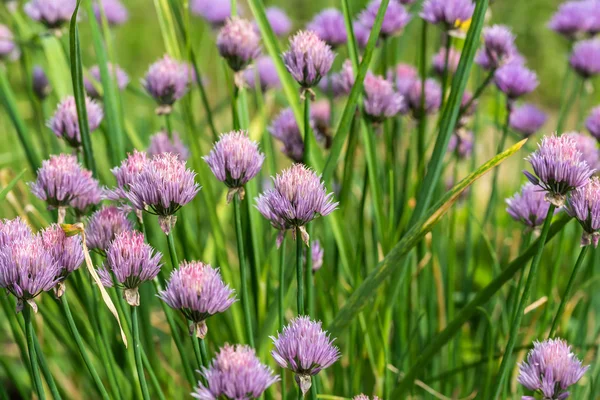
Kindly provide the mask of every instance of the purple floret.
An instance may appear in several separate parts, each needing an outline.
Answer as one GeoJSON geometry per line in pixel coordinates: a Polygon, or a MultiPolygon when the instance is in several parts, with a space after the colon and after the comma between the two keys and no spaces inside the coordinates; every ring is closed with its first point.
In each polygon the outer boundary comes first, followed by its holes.
{"type": "Polygon", "coordinates": [[[70,20],[75,9],[76,5],[76,0],[32,0],[24,5],[23,9],[28,16],[34,20],[43,23],[47,28],[52,29],[60,28],[64,24],[70,20]]]}
{"type": "Polygon", "coordinates": [[[583,78],[587,79],[596,76],[600,71],[600,40],[596,39],[589,39],[577,43],[574,47],[569,61],[572,68],[583,78]]]}
{"type": "Polygon", "coordinates": [[[593,244],[597,248],[600,237],[600,182],[598,177],[593,177],[582,187],[578,188],[572,192],[567,201],[566,209],[568,214],[578,220],[584,231],[581,240],[581,246],[587,246],[593,244]]]}
{"type": "Polygon", "coordinates": [[[127,10],[120,0],[97,0],[94,4],[94,13],[99,23],[102,23],[102,9],[108,23],[108,24],[114,26],[123,24],[128,21],[129,15],[127,10]]]}
{"type": "Polygon", "coordinates": [[[528,182],[522,186],[521,191],[514,194],[513,197],[506,199],[507,206],[506,210],[513,219],[522,223],[532,230],[540,227],[543,223],[547,215],[550,204],[545,198],[545,193],[540,187],[528,182]]]}
{"type": "Polygon", "coordinates": [[[228,20],[219,32],[217,39],[217,47],[221,56],[225,59],[232,70],[238,72],[246,68],[253,60],[259,56],[261,49],[260,36],[255,30],[253,25],[250,21],[236,17],[228,20]]]}
{"type": "Polygon", "coordinates": [[[142,83],[148,93],[152,96],[159,106],[156,110],[157,114],[169,114],[172,110],[172,105],[185,94],[188,88],[189,80],[189,69],[187,65],[173,59],[166,54],[164,57],[150,66],[142,83]]]}
{"type": "Polygon", "coordinates": [[[547,120],[547,115],[535,106],[531,104],[525,104],[519,107],[515,108],[510,113],[509,124],[511,128],[525,137],[528,137],[540,130],[547,120]]]}
{"type": "Polygon", "coordinates": [[[382,77],[368,73],[364,81],[364,89],[365,93],[364,100],[364,111],[367,117],[374,123],[380,123],[389,118],[396,116],[404,107],[404,99],[402,95],[395,91],[393,83],[382,77]]]}
{"type": "Polygon", "coordinates": [[[326,76],[331,68],[335,55],[329,46],[312,31],[299,31],[290,40],[290,46],[289,50],[283,53],[283,60],[288,70],[293,77],[303,88],[308,89],[317,85],[322,77],[326,76]]]}
{"type": "Polygon", "coordinates": [[[120,209],[114,206],[106,206],[93,213],[89,219],[86,228],[86,241],[87,247],[91,250],[95,250],[103,253],[109,248],[110,244],[115,238],[119,234],[125,231],[129,231],[133,230],[133,224],[127,217],[126,213],[120,209]]]}
{"type": "Polygon", "coordinates": [[[510,63],[498,69],[495,74],[494,78],[496,86],[510,99],[513,100],[531,92],[540,84],[535,73],[522,65],[513,63],[510,63]]]}
{"type": "Polygon", "coordinates": [[[315,32],[320,39],[324,41],[333,48],[347,43],[347,35],[343,15],[337,8],[328,8],[317,14],[307,26],[307,30],[315,32]]]}
{"type": "MultiPolygon", "coordinates": [[[[400,34],[411,18],[410,14],[403,5],[396,1],[392,0],[388,4],[384,17],[379,36],[384,38],[400,34]]],[[[373,0],[368,4],[366,9],[359,15],[359,21],[364,26],[368,39],[368,34],[372,29],[375,23],[376,17],[381,4],[381,0],[373,0]]]]}
{"type": "Polygon", "coordinates": [[[171,153],[179,156],[180,159],[185,161],[189,158],[190,152],[187,147],[183,143],[177,132],[172,132],[170,139],[167,132],[162,131],[155,134],[150,137],[150,144],[147,150],[147,154],[151,157],[160,154],[167,153],[171,153]]]}
{"type": "MultiPolygon", "coordinates": [[[[58,138],[62,138],[71,146],[75,148],[81,147],[81,134],[78,119],[78,115],[74,96],[68,96],[59,104],[55,113],[52,118],[48,121],[48,125],[58,138]]],[[[88,124],[90,133],[98,128],[104,116],[102,108],[96,101],[86,97],[85,101],[88,120],[88,124]]]]}
{"type": "Polygon", "coordinates": [[[423,8],[420,14],[421,17],[432,24],[439,24],[443,25],[444,29],[449,30],[456,28],[461,23],[471,19],[475,6],[472,0],[426,0],[423,4],[423,8]]]}

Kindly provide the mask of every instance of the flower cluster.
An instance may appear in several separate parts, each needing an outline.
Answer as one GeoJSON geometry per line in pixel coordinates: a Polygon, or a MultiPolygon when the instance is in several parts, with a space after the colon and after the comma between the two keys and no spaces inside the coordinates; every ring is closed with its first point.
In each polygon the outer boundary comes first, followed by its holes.
{"type": "Polygon", "coordinates": [[[423,8],[420,14],[420,17],[432,24],[441,25],[447,30],[451,30],[457,27],[462,23],[471,19],[475,6],[472,0],[426,0],[423,4],[423,8]]]}
{"type": "Polygon", "coordinates": [[[164,57],[150,66],[142,83],[147,91],[154,99],[158,105],[156,110],[157,114],[169,114],[172,110],[172,105],[186,93],[190,79],[188,66],[173,59],[166,54],[164,57]]]}
{"type": "Polygon", "coordinates": [[[65,23],[70,20],[75,9],[76,5],[76,0],[32,0],[24,5],[23,9],[28,16],[34,20],[43,23],[48,29],[56,29],[61,27],[65,23]]]}
{"type": "Polygon", "coordinates": [[[547,115],[535,106],[530,104],[523,104],[523,105],[512,110],[509,119],[509,126],[515,131],[526,137],[528,137],[540,130],[547,120],[547,115]]]}
{"type": "Polygon", "coordinates": [[[507,206],[507,211],[513,219],[524,224],[532,230],[539,228],[543,223],[547,215],[550,204],[545,198],[545,193],[539,187],[528,182],[521,189],[521,193],[515,193],[512,198],[506,199],[507,206]]]}
{"type": "Polygon", "coordinates": [[[335,56],[331,48],[312,31],[300,31],[290,39],[290,49],[283,54],[283,60],[288,70],[295,80],[305,89],[309,89],[317,85],[319,82],[330,70],[335,56]]]}
{"type": "MultiPolygon", "coordinates": [[[[386,38],[400,34],[411,18],[411,15],[401,3],[397,1],[390,1],[386,9],[380,33],[380,37],[385,39],[386,38]]],[[[374,26],[377,14],[381,4],[381,0],[373,0],[368,4],[366,9],[359,14],[359,22],[362,26],[368,40],[368,35],[374,26]]]]}
{"type": "Polygon", "coordinates": [[[86,241],[87,247],[91,250],[95,250],[104,253],[108,248],[117,235],[125,231],[129,231],[133,230],[133,223],[127,218],[127,214],[115,206],[106,206],[93,213],[89,219],[85,230],[86,234],[86,241]]]}
{"type": "Polygon", "coordinates": [[[150,137],[150,144],[147,150],[147,154],[152,157],[153,156],[165,153],[171,153],[177,155],[182,160],[187,160],[190,155],[188,148],[183,143],[178,133],[173,131],[170,138],[167,132],[162,131],[155,134],[150,137]]]}
{"type": "Polygon", "coordinates": [[[217,45],[220,55],[225,59],[232,70],[238,72],[244,69],[260,54],[261,48],[259,35],[250,21],[235,17],[227,21],[223,27],[219,32],[217,39],[217,45]]]}
{"type": "Polygon", "coordinates": [[[369,120],[375,123],[380,123],[398,114],[404,108],[404,100],[403,96],[394,90],[393,83],[382,77],[369,73],[364,80],[364,89],[365,93],[364,102],[364,111],[369,120]]]}
{"type": "MultiPolygon", "coordinates": [[[[48,125],[57,137],[64,139],[68,144],[74,148],[81,148],[82,142],[80,128],[78,118],[78,113],[74,96],[68,96],[59,104],[53,117],[48,121],[48,125]]],[[[90,133],[98,128],[104,116],[103,111],[100,105],[90,98],[86,97],[85,102],[89,129],[90,133]]]]}
{"type": "Polygon", "coordinates": [[[307,25],[307,29],[316,33],[317,36],[333,48],[347,43],[347,35],[343,15],[337,8],[329,8],[322,11],[313,17],[312,21],[307,25]]]}
{"type": "Polygon", "coordinates": [[[566,209],[568,214],[577,219],[583,228],[584,232],[581,241],[581,246],[586,246],[592,244],[597,247],[600,236],[600,182],[597,177],[593,177],[585,185],[574,190],[569,197],[567,201],[567,205],[566,209]]]}
{"type": "Polygon", "coordinates": [[[302,162],[304,153],[304,144],[301,132],[296,122],[293,112],[289,107],[280,112],[278,116],[274,119],[268,129],[271,135],[283,143],[282,152],[292,160],[296,162],[302,162]]]}

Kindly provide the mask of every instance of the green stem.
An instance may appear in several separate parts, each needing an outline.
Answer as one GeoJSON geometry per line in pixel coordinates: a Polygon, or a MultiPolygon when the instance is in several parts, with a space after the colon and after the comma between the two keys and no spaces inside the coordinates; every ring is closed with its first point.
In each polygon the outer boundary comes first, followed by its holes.
{"type": "Polygon", "coordinates": [[[145,376],[142,359],[142,355],[139,330],[139,323],[137,313],[137,307],[133,306],[131,308],[132,329],[133,341],[134,353],[136,366],[139,382],[141,387],[144,400],[150,400],[149,392],[145,376]]]}
{"type": "MultiPolygon", "coordinates": [[[[285,297],[286,293],[285,282],[285,237],[284,235],[280,248],[279,271],[279,279],[278,302],[279,311],[278,315],[279,321],[279,329],[282,330],[285,324],[285,297]]],[[[287,395],[286,390],[286,370],[282,368],[281,377],[281,399],[286,400],[287,395]]]]}
{"type": "Polygon", "coordinates": [[[298,227],[296,233],[296,267],[297,289],[297,309],[298,315],[305,315],[304,306],[304,289],[303,256],[303,242],[298,227]]]}
{"type": "Polygon", "coordinates": [[[36,336],[34,336],[35,345],[36,353],[39,363],[42,374],[47,384],[52,396],[54,400],[61,400],[62,398],[57,387],[44,356],[40,345],[38,340],[36,336]]]}
{"type": "Polygon", "coordinates": [[[588,245],[582,248],[579,255],[575,265],[571,274],[566,288],[557,312],[553,321],[550,332],[548,338],[552,338],[555,332],[566,304],[568,302],[576,276],[582,264],[585,257],[590,246],[588,245]]]}
{"type": "Polygon", "coordinates": [[[489,73],[485,79],[476,90],[470,100],[460,109],[459,118],[466,112],[483,93],[485,89],[486,89],[493,79],[495,75],[495,68],[489,72],[489,73]]]}
{"type": "Polygon", "coordinates": [[[548,210],[544,223],[535,254],[534,255],[524,289],[516,311],[516,317],[512,323],[509,334],[509,339],[504,352],[505,356],[502,361],[496,380],[496,384],[492,392],[494,395],[493,399],[498,398],[506,375],[508,370],[508,364],[516,341],[523,316],[525,307],[528,301],[534,279],[535,280],[546,240],[549,231],[555,208],[555,206],[551,204],[548,210]]]}
{"type": "Polygon", "coordinates": [[[60,301],[61,305],[71,332],[79,350],[81,356],[100,394],[103,399],[111,399],[103,384],[85,348],[85,346],[79,332],[72,315],[67,299],[67,294],[65,293],[61,296],[60,301]]]}
{"type": "Polygon", "coordinates": [[[576,129],[577,131],[581,131],[581,129],[585,120],[584,115],[585,111],[587,107],[588,93],[586,89],[586,80],[583,80],[580,88],[579,99],[578,112],[577,116],[576,129]]]}
{"type": "Polygon", "coordinates": [[[210,364],[210,359],[208,355],[205,339],[199,339],[200,352],[202,357],[203,365],[203,366],[208,368],[210,364]]]}
{"type": "Polygon", "coordinates": [[[167,132],[169,139],[173,140],[173,131],[172,126],[171,115],[172,114],[169,113],[165,114],[165,120],[167,132]]]}
{"type": "Polygon", "coordinates": [[[418,117],[418,134],[417,138],[418,142],[418,153],[419,153],[417,169],[418,176],[422,176],[425,170],[426,154],[425,156],[426,148],[426,137],[425,139],[427,119],[424,112],[425,102],[425,85],[427,70],[426,60],[427,56],[427,34],[428,24],[424,19],[422,22],[421,37],[421,45],[419,58],[421,86],[421,103],[419,107],[421,111],[418,117]]]}
{"type": "Polygon", "coordinates": [[[199,339],[194,333],[191,337],[193,347],[197,365],[199,369],[200,368],[204,365],[203,358],[200,351],[199,340],[199,339]]]}
{"type": "Polygon", "coordinates": [[[34,336],[35,338],[35,333],[33,329],[31,318],[31,309],[28,303],[24,303],[23,313],[25,324],[26,338],[31,368],[32,378],[34,388],[40,400],[45,400],[45,394],[40,374],[38,361],[36,353],[35,343],[34,336]]]}
{"type": "Polygon", "coordinates": [[[450,55],[450,51],[452,42],[452,38],[447,32],[444,36],[445,40],[445,51],[444,68],[442,76],[442,103],[441,108],[443,109],[445,103],[448,86],[448,81],[450,76],[449,67],[450,55]]]}
{"type": "Polygon", "coordinates": [[[153,370],[145,351],[144,352],[142,348],[142,358],[143,364],[147,372],[150,379],[151,384],[159,400],[166,400],[164,394],[161,389],[160,384],[153,370]]]}
{"type": "MultiPolygon", "coordinates": [[[[306,295],[307,315],[314,316],[314,282],[312,268],[312,247],[310,241],[308,247],[307,245],[305,260],[305,281],[306,295]]],[[[313,224],[308,223],[306,227],[309,237],[312,238],[313,230],[313,224]]]]}
{"type": "Polygon", "coordinates": [[[310,93],[305,93],[304,106],[304,124],[303,128],[304,132],[304,144],[303,163],[308,166],[309,164],[311,147],[310,126],[310,93]]]}
{"type": "Polygon", "coordinates": [[[171,232],[170,233],[166,235],[169,249],[170,258],[172,266],[173,270],[174,269],[178,268],[179,264],[179,262],[176,250],[174,239],[174,234],[175,233],[171,232]]]}
{"type": "Polygon", "coordinates": [[[240,128],[240,124],[237,106],[239,94],[239,89],[235,83],[234,81],[233,88],[233,92],[231,108],[232,114],[232,119],[233,129],[235,130],[239,130],[240,128]]]}
{"type": "Polygon", "coordinates": [[[234,212],[237,246],[239,262],[241,286],[241,301],[244,314],[246,332],[247,334],[247,340],[251,347],[254,347],[254,342],[252,322],[250,310],[250,304],[248,290],[248,269],[246,263],[244,245],[244,239],[242,227],[240,201],[239,192],[234,195],[234,212]]]}

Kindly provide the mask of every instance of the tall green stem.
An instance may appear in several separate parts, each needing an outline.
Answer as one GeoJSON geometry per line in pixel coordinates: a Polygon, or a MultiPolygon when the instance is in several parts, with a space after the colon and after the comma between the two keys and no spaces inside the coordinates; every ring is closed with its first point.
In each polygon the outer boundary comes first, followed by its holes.
{"type": "Polygon", "coordinates": [[[589,245],[582,247],[579,255],[570,277],[566,288],[557,312],[553,321],[550,332],[548,337],[551,338],[553,337],[565,307],[565,306],[569,299],[576,276],[584,260],[588,250],[590,246],[589,245]]]}
{"type": "Polygon", "coordinates": [[[198,368],[200,368],[204,365],[204,361],[200,351],[199,340],[199,339],[194,333],[191,337],[193,347],[195,356],[196,357],[196,361],[198,368]]]}
{"type": "MultiPolygon", "coordinates": [[[[285,324],[285,297],[286,293],[285,284],[285,235],[280,246],[279,273],[279,280],[278,301],[279,311],[278,315],[279,321],[279,329],[282,330],[285,324]]],[[[287,395],[286,388],[286,371],[284,367],[281,374],[281,399],[286,400],[287,395]]]]}
{"type": "Polygon", "coordinates": [[[452,43],[452,37],[448,33],[444,34],[445,42],[444,68],[442,78],[442,104],[441,109],[444,106],[448,87],[448,83],[450,75],[449,66],[451,45],[452,43]]]}
{"type": "Polygon", "coordinates": [[[26,303],[23,309],[23,313],[25,324],[26,338],[31,368],[32,378],[35,390],[40,400],[45,400],[45,394],[40,374],[34,339],[35,333],[33,329],[31,318],[31,307],[26,303]]]}
{"type": "Polygon", "coordinates": [[[132,329],[133,341],[134,353],[136,366],[139,382],[141,387],[144,400],[150,400],[150,397],[144,371],[141,352],[142,353],[139,330],[139,324],[137,312],[137,307],[133,306],[131,308],[132,329]]]}
{"type": "Polygon", "coordinates": [[[179,262],[178,258],[174,241],[173,232],[170,232],[170,233],[166,235],[169,249],[170,258],[172,266],[173,270],[174,269],[178,268],[179,262]]]}
{"type": "Polygon", "coordinates": [[[240,272],[241,288],[241,301],[244,314],[246,332],[247,334],[247,340],[251,347],[254,347],[253,327],[250,310],[250,304],[248,290],[248,270],[245,257],[244,240],[241,217],[241,212],[239,192],[234,195],[234,212],[237,246],[240,272]]]}
{"type": "Polygon", "coordinates": [[[173,140],[173,131],[172,126],[171,115],[172,114],[169,113],[165,114],[165,120],[167,132],[169,139],[173,140]]]}
{"type": "Polygon", "coordinates": [[[304,306],[304,280],[303,265],[304,267],[303,258],[303,243],[299,229],[297,229],[296,236],[296,267],[297,289],[297,309],[298,315],[305,315],[304,306]]]}
{"type": "Polygon", "coordinates": [[[303,163],[308,166],[308,163],[310,159],[311,144],[310,129],[310,93],[305,93],[304,106],[304,127],[303,125],[304,133],[304,144],[303,163]]]}
{"type": "Polygon", "coordinates": [[[105,388],[88,354],[72,315],[67,299],[67,295],[65,292],[60,298],[60,302],[72,335],[75,340],[81,356],[102,398],[108,400],[111,398],[105,388]]]}
{"type": "Polygon", "coordinates": [[[500,394],[502,386],[508,370],[508,364],[516,341],[526,305],[531,291],[532,284],[536,277],[538,267],[540,263],[545,243],[550,227],[554,211],[555,211],[555,206],[551,204],[547,213],[539,240],[537,248],[532,261],[530,269],[524,289],[516,311],[516,316],[512,323],[509,334],[509,339],[504,352],[504,356],[499,370],[494,389],[492,392],[494,395],[493,399],[497,399],[500,394]]]}
{"type": "Polygon", "coordinates": [[[425,139],[427,118],[424,112],[425,102],[425,83],[427,71],[426,59],[427,57],[427,36],[428,22],[424,20],[422,21],[421,38],[421,45],[419,58],[421,86],[421,104],[418,106],[421,111],[418,117],[418,135],[417,139],[418,143],[418,161],[417,170],[418,176],[423,176],[425,169],[426,157],[425,153],[426,149],[426,137],[425,139]]]}

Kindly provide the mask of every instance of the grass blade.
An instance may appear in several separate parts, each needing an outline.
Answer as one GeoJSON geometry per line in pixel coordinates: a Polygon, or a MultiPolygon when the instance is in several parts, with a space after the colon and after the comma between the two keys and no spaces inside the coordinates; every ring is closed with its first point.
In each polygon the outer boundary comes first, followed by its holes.
{"type": "Polygon", "coordinates": [[[14,178],[0,191],[0,202],[4,201],[4,200],[8,194],[10,192],[23,176],[26,171],[26,169],[24,169],[14,178]]]}

